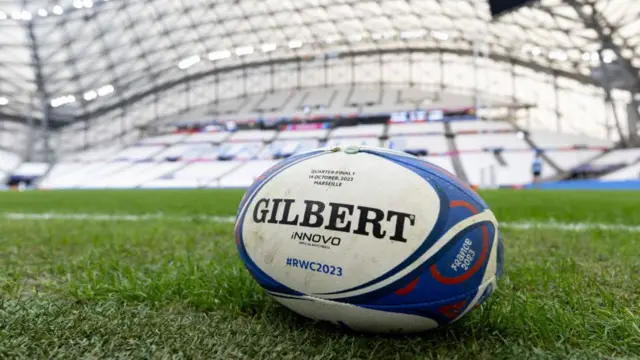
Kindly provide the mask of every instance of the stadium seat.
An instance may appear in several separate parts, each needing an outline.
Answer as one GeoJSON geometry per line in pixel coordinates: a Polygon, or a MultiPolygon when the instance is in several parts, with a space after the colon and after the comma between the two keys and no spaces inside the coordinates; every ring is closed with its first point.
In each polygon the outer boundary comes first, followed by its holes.
{"type": "Polygon", "coordinates": [[[445,137],[441,135],[426,135],[424,136],[395,136],[390,138],[385,142],[385,146],[392,149],[403,151],[418,155],[437,154],[447,153],[450,151],[445,137]]]}
{"type": "Polygon", "coordinates": [[[184,143],[212,143],[217,144],[222,142],[228,139],[231,134],[230,132],[202,132],[200,133],[195,133],[190,135],[184,139],[184,143]]]}
{"type": "Polygon", "coordinates": [[[243,163],[239,161],[214,161],[210,162],[198,162],[192,163],[171,173],[153,180],[148,181],[141,185],[144,188],[188,188],[213,187],[217,186],[216,180],[225,174],[242,165],[243,163]]]}
{"type": "Polygon", "coordinates": [[[64,161],[71,161],[84,162],[99,161],[110,160],[114,155],[118,153],[122,150],[122,146],[118,145],[110,145],[112,146],[102,147],[96,148],[85,151],[78,152],[68,155],[63,158],[64,161]]]}
{"type": "Polygon", "coordinates": [[[18,167],[11,171],[11,175],[14,176],[28,178],[37,178],[43,176],[47,172],[50,167],[50,165],[46,163],[40,162],[22,162],[18,167]]]}
{"type": "Polygon", "coordinates": [[[217,151],[217,160],[230,160],[234,159],[238,160],[245,159],[253,159],[259,154],[263,147],[262,142],[240,142],[238,143],[225,143],[218,147],[217,151]]]}
{"type": "Polygon", "coordinates": [[[388,136],[407,135],[415,135],[444,134],[445,130],[442,122],[428,122],[424,123],[410,123],[390,124],[388,130],[388,136]]]}
{"type": "Polygon", "coordinates": [[[329,131],[329,129],[311,129],[284,131],[278,132],[277,140],[302,139],[322,139],[326,138],[329,131]]]}
{"type": "Polygon", "coordinates": [[[544,149],[553,149],[585,146],[609,148],[613,146],[613,142],[603,139],[599,139],[586,136],[567,134],[541,130],[534,130],[529,132],[529,137],[534,144],[539,148],[544,149]]]}
{"type": "Polygon", "coordinates": [[[455,136],[456,147],[458,151],[481,151],[504,150],[532,150],[528,143],[521,138],[517,137],[515,133],[482,133],[478,134],[460,134],[455,136]]]}
{"type": "Polygon", "coordinates": [[[158,136],[154,137],[150,137],[142,139],[137,143],[147,145],[169,145],[177,143],[182,141],[188,134],[170,134],[168,135],[158,136]]]}
{"type": "Polygon", "coordinates": [[[633,163],[640,160],[640,149],[636,148],[631,149],[617,149],[612,151],[593,161],[591,164],[595,166],[620,165],[625,165],[633,163]]]}
{"type": "Polygon", "coordinates": [[[276,131],[272,130],[244,130],[242,131],[237,131],[231,134],[227,141],[237,142],[246,141],[269,141],[273,139],[276,135],[276,131]]]}
{"type": "Polygon", "coordinates": [[[279,161],[269,160],[258,160],[256,161],[246,162],[241,166],[228,174],[220,178],[217,184],[218,187],[249,187],[255,180],[259,176],[265,171],[277,163],[279,161]]]}
{"type": "Polygon", "coordinates": [[[204,154],[215,150],[214,146],[208,143],[203,143],[197,144],[180,144],[169,147],[164,150],[158,154],[154,156],[155,160],[163,161],[165,160],[169,161],[184,160],[192,160],[200,158],[204,154]]]}
{"type": "Polygon", "coordinates": [[[375,137],[361,137],[363,138],[355,137],[347,137],[343,138],[334,138],[330,139],[326,142],[325,147],[333,148],[334,147],[359,146],[380,146],[380,140],[375,137]]]}
{"type": "MultiPolygon", "coordinates": [[[[336,89],[332,88],[317,88],[315,89],[311,89],[307,92],[306,97],[302,101],[302,105],[297,109],[301,110],[308,106],[311,109],[323,108],[327,108],[331,105],[331,101],[334,96],[336,89]]],[[[344,106],[345,104],[344,102],[339,106],[344,106]]]]}
{"type": "Polygon", "coordinates": [[[450,121],[451,128],[453,133],[478,132],[495,132],[510,131],[515,132],[516,130],[512,125],[507,122],[501,121],[450,121]]]}
{"type": "MultiPolygon", "coordinates": [[[[534,157],[534,151],[526,152],[502,152],[499,159],[494,153],[488,152],[460,153],[459,158],[469,183],[475,185],[482,187],[494,187],[501,186],[522,185],[527,184],[532,182],[531,164],[534,157]]],[[[548,163],[543,166],[542,178],[546,178],[557,174],[548,163]]]]}
{"type": "Polygon", "coordinates": [[[368,106],[379,103],[381,92],[379,88],[372,88],[354,87],[351,92],[348,102],[349,105],[353,107],[368,106]]]}
{"type": "Polygon", "coordinates": [[[628,166],[606,175],[599,179],[605,181],[609,181],[616,180],[614,181],[627,180],[640,180],[640,163],[636,163],[636,164],[628,166]]]}
{"type": "Polygon", "coordinates": [[[152,159],[156,155],[162,151],[166,147],[162,145],[151,145],[149,146],[135,146],[127,148],[116,154],[113,157],[114,160],[139,161],[152,159]]]}
{"type": "Polygon", "coordinates": [[[258,157],[260,159],[282,159],[297,153],[313,149],[319,147],[320,143],[318,140],[312,139],[304,139],[302,140],[279,140],[275,141],[264,148],[258,157]]]}
{"type": "Polygon", "coordinates": [[[267,94],[263,100],[258,105],[255,110],[263,112],[273,112],[281,109],[285,104],[291,96],[291,91],[278,91],[273,93],[267,94]]]}
{"type": "Polygon", "coordinates": [[[40,187],[49,189],[56,188],[58,183],[59,179],[62,179],[70,174],[83,168],[87,165],[77,162],[59,162],[54,165],[48,172],[45,177],[42,178],[40,182],[40,187]]]}
{"type": "Polygon", "coordinates": [[[134,188],[148,181],[153,180],[169,173],[185,165],[184,163],[174,162],[163,162],[159,163],[151,162],[134,164],[124,169],[82,185],[81,188],[134,188]]]}
{"type": "Polygon", "coordinates": [[[330,136],[332,139],[344,137],[356,137],[360,138],[365,137],[378,137],[382,136],[384,129],[384,124],[372,124],[370,125],[344,126],[335,128],[331,131],[330,136]]]}
{"type": "Polygon", "coordinates": [[[15,168],[20,164],[21,160],[19,156],[10,152],[6,151],[0,150],[0,170],[7,172],[12,170],[15,168]]]}
{"type": "Polygon", "coordinates": [[[557,151],[553,150],[551,151],[545,151],[545,154],[558,166],[565,171],[570,171],[580,165],[585,164],[592,160],[598,155],[603,152],[599,150],[561,150],[557,151]]]}
{"type": "Polygon", "coordinates": [[[80,187],[92,183],[105,177],[123,170],[133,165],[133,163],[126,161],[118,161],[116,162],[95,162],[86,164],[67,173],[54,177],[47,177],[47,183],[50,189],[62,189],[80,187]]]}

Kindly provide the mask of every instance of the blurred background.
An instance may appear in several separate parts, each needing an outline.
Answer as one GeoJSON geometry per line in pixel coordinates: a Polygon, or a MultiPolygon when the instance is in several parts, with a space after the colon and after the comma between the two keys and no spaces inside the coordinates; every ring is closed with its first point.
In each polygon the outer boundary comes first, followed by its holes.
{"type": "Polygon", "coordinates": [[[640,2],[633,0],[552,0],[528,1],[444,0],[353,1],[349,0],[176,0],[0,0],[0,184],[5,188],[156,188],[245,187],[278,160],[315,147],[358,145],[382,146],[412,153],[446,169],[479,188],[526,187],[640,188],[639,110],[640,93],[640,2]]]}

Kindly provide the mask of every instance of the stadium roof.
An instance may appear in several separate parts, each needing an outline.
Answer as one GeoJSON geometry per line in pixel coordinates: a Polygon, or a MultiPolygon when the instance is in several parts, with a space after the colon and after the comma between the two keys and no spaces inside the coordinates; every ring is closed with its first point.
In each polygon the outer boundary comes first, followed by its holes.
{"type": "Polygon", "coordinates": [[[542,0],[491,22],[486,0],[396,0],[382,1],[334,0],[0,0],[0,114],[0,118],[24,121],[26,113],[39,120],[46,113],[53,123],[97,115],[136,101],[143,94],[160,92],[186,79],[234,68],[287,60],[295,57],[370,52],[438,51],[472,55],[479,48],[474,43],[486,41],[490,56],[495,59],[513,62],[536,69],[552,69],[561,75],[592,84],[591,71],[600,64],[598,52],[605,47],[602,57],[605,63],[619,62],[637,83],[640,62],[640,1],[633,0],[542,0]]]}

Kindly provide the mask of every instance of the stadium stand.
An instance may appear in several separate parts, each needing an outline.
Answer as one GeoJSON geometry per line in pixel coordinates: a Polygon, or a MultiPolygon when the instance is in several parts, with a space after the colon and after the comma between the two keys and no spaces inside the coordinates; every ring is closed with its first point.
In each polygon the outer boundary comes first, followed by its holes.
{"type": "Polygon", "coordinates": [[[21,160],[19,156],[13,153],[6,151],[0,149],[0,171],[5,173],[9,172],[13,170],[20,164],[21,160]]]}
{"type": "Polygon", "coordinates": [[[444,154],[449,152],[448,145],[445,136],[433,135],[426,135],[422,136],[395,136],[386,141],[386,147],[407,152],[415,155],[440,154],[444,154]]]}
{"type": "Polygon", "coordinates": [[[276,131],[270,130],[247,130],[245,131],[238,131],[231,134],[231,136],[226,140],[232,142],[251,141],[262,141],[264,142],[272,140],[276,136],[276,131]]]}
{"type": "Polygon", "coordinates": [[[511,151],[526,150],[531,150],[531,147],[522,139],[518,137],[513,133],[484,133],[480,134],[468,134],[456,135],[455,141],[458,151],[482,151],[507,150],[511,151]]]}
{"type": "Polygon", "coordinates": [[[301,129],[303,130],[289,131],[281,131],[277,136],[277,140],[300,139],[315,139],[320,140],[326,138],[329,132],[329,129],[301,129]]]}
{"type": "Polygon", "coordinates": [[[631,165],[618,170],[604,176],[599,179],[608,181],[613,180],[640,180],[640,162],[635,164],[631,165]]]}
{"type": "MultiPolygon", "coordinates": [[[[65,156],[48,171],[41,174],[40,187],[47,188],[89,187],[95,188],[158,187],[240,187],[248,185],[260,172],[278,160],[312,148],[357,145],[386,147],[411,153],[440,166],[475,185],[487,187],[522,186],[532,182],[530,167],[536,151],[543,151],[543,179],[561,179],[576,176],[604,176],[633,163],[636,151],[612,150],[614,142],[581,135],[559,133],[546,130],[524,131],[508,121],[477,121],[474,96],[447,92],[434,93],[413,88],[398,89],[375,86],[354,85],[280,90],[221,100],[207,108],[196,108],[189,113],[167,116],[164,129],[135,140],[124,146],[122,142],[65,156]]],[[[5,174],[9,170],[0,168],[5,174]]]]}
{"type": "Polygon", "coordinates": [[[167,135],[148,138],[143,139],[139,141],[139,144],[148,145],[167,145],[174,144],[183,140],[187,135],[185,134],[171,134],[167,135]]]}
{"type": "Polygon", "coordinates": [[[136,146],[128,147],[112,156],[114,160],[140,161],[153,159],[152,158],[166,148],[164,145],[151,145],[147,146],[143,145],[138,145],[136,146]]]}
{"type": "Polygon", "coordinates": [[[205,132],[201,133],[196,133],[192,134],[185,138],[184,142],[189,143],[211,143],[218,144],[223,142],[227,140],[231,134],[230,132],[205,132]]]}
{"type": "Polygon", "coordinates": [[[636,162],[640,161],[640,148],[633,148],[631,149],[618,149],[607,153],[601,157],[593,161],[592,165],[596,166],[609,167],[626,166],[636,162]]]}
{"type": "Polygon", "coordinates": [[[615,144],[611,141],[583,136],[572,135],[554,132],[539,130],[529,131],[529,137],[536,146],[541,149],[563,149],[575,147],[588,147],[611,148],[615,144]]]}
{"type": "Polygon", "coordinates": [[[10,181],[14,183],[30,183],[38,179],[47,173],[49,169],[50,165],[46,163],[36,162],[21,162],[11,173],[11,177],[10,181]]]}
{"type": "MultiPolygon", "coordinates": [[[[69,156],[52,168],[39,185],[44,188],[66,188],[70,187],[113,188],[143,187],[147,188],[246,187],[263,171],[279,160],[300,152],[323,146],[328,147],[356,145],[383,146],[412,153],[449,171],[464,176],[472,184],[483,187],[522,186],[531,182],[530,165],[536,150],[524,138],[517,128],[506,122],[496,121],[452,121],[446,126],[441,122],[357,124],[332,128],[310,124],[290,125],[277,130],[251,129],[247,130],[168,134],[142,139],[132,146],[121,148],[116,145],[69,156]]],[[[543,167],[542,178],[552,178],[568,174],[592,160],[594,166],[615,164],[619,167],[633,163],[640,155],[639,150],[615,150],[602,155],[611,143],[585,137],[568,136],[563,140],[563,134],[546,137],[545,133],[535,132],[532,139],[558,167],[558,171],[548,163],[543,167]]],[[[274,104],[284,97],[284,93],[273,97],[267,96],[268,104],[274,104]]],[[[360,99],[373,98],[372,93],[361,92],[360,99]]]]}
{"type": "Polygon", "coordinates": [[[211,187],[217,187],[216,181],[222,176],[237,168],[243,164],[243,162],[237,161],[207,161],[205,162],[197,162],[191,163],[182,168],[172,173],[161,176],[156,179],[146,182],[140,186],[144,188],[188,188],[211,187]]]}
{"type": "Polygon", "coordinates": [[[217,183],[217,187],[249,187],[255,180],[259,176],[265,171],[277,163],[279,161],[271,160],[257,160],[255,161],[248,162],[220,178],[217,183]]]}
{"type": "Polygon", "coordinates": [[[375,137],[381,137],[384,132],[384,124],[367,124],[369,125],[348,126],[344,126],[335,128],[331,133],[331,139],[350,137],[358,138],[375,137]]]}
{"type": "Polygon", "coordinates": [[[442,122],[431,122],[429,123],[412,123],[390,124],[388,130],[388,136],[407,135],[419,135],[444,134],[445,130],[442,122]]]}

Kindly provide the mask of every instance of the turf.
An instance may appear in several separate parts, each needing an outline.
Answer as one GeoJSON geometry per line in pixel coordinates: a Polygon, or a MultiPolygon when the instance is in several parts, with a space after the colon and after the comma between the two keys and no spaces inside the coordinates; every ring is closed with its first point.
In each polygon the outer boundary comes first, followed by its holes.
{"type": "MultiPolygon", "coordinates": [[[[249,276],[236,255],[231,223],[215,223],[198,215],[234,215],[243,191],[75,191],[0,193],[0,213],[51,213],[162,214],[166,217],[136,221],[52,220],[16,220],[0,216],[0,358],[95,358],[354,359],[418,359],[640,358],[640,234],[632,231],[594,230],[570,231],[505,228],[505,275],[488,303],[455,325],[415,336],[374,336],[348,333],[329,324],[316,323],[297,316],[268,298],[249,276]]],[[[640,193],[606,192],[565,192],[497,191],[482,194],[502,222],[542,221],[640,224],[640,193]]]]}

